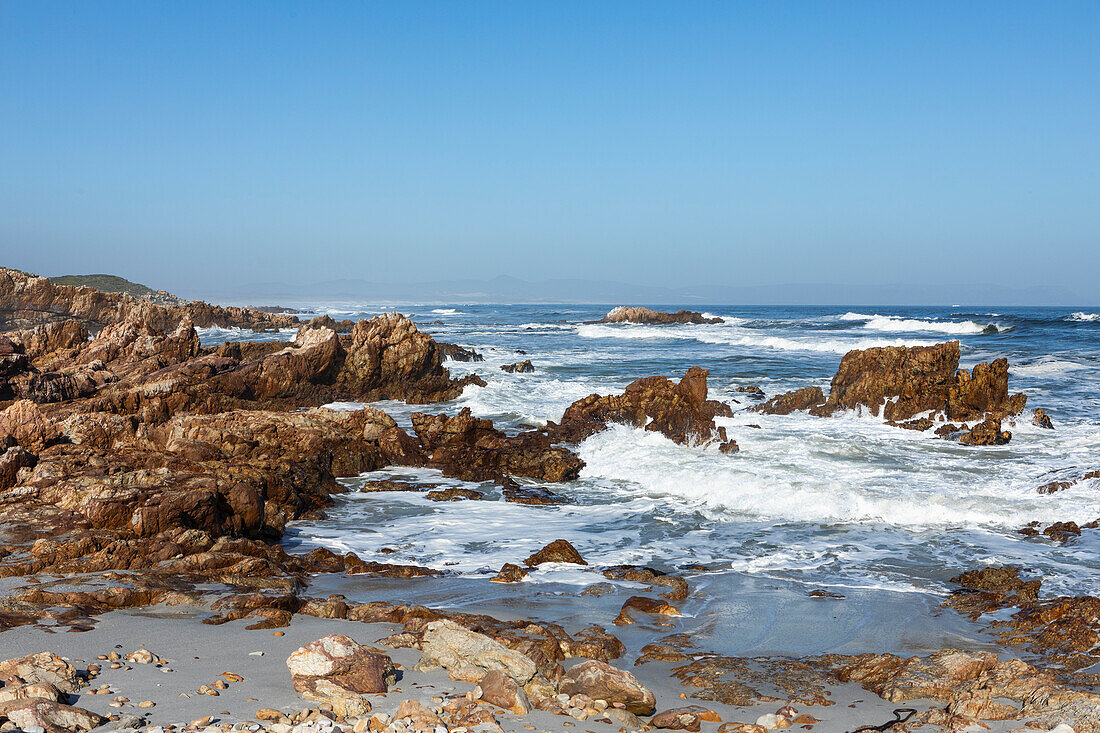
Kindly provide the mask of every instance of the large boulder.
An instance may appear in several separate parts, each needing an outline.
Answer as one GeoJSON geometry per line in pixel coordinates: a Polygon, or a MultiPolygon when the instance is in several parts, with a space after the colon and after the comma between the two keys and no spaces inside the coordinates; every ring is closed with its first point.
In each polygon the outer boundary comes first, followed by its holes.
{"type": "Polygon", "coordinates": [[[0,440],[4,435],[9,436],[22,447],[32,452],[36,453],[55,443],[60,437],[60,430],[41,410],[36,404],[28,400],[19,400],[0,413],[0,440]]]}
{"type": "Polygon", "coordinates": [[[604,662],[592,660],[575,666],[567,670],[558,684],[558,692],[569,695],[583,694],[593,699],[602,699],[611,704],[621,703],[626,710],[637,715],[649,715],[654,712],[656,702],[654,693],[647,688],[630,672],[616,668],[604,662]]]}
{"type": "Polygon", "coordinates": [[[74,693],[81,688],[83,684],[75,668],[65,660],[50,652],[40,652],[0,661],[0,680],[18,678],[27,683],[38,683],[51,685],[64,693],[74,693]]]}
{"type": "Polygon", "coordinates": [[[287,659],[286,664],[291,673],[294,689],[307,699],[330,703],[345,716],[359,716],[370,710],[370,705],[361,695],[386,693],[396,680],[396,671],[390,658],[386,655],[368,650],[350,638],[340,634],[331,634],[295,650],[287,659]]]}
{"type": "Polygon", "coordinates": [[[74,731],[93,730],[108,721],[105,717],[85,709],[60,703],[52,700],[39,698],[30,698],[0,703],[0,719],[5,718],[22,730],[27,731],[37,727],[49,733],[70,733],[74,731]]]}
{"type": "Polygon", "coordinates": [[[1008,362],[1004,359],[976,365],[973,370],[959,369],[960,348],[958,340],[929,346],[907,347],[882,347],[850,351],[842,359],[832,381],[830,395],[825,403],[811,409],[811,413],[819,416],[830,415],[840,410],[868,409],[874,415],[881,413],[888,421],[905,421],[925,412],[940,413],[949,420],[967,421],[1014,415],[1023,410],[1027,398],[1021,394],[1009,396],[1007,388],[1008,362]]]}
{"type": "Polygon", "coordinates": [[[594,394],[577,401],[567,408],[559,424],[551,423],[547,426],[548,435],[558,440],[578,442],[603,429],[610,423],[624,424],[660,433],[679,444],[702,443],[715,439],[724,444],[729,442],[724,428],[718,428],[713,420],[717,416],[732,416],[732,409],[724,403],[707,399],[709,371],[692,366],[678,383],[659,376],[644,378],[631,383],[621,395],[602,396],[594,394]]]}
{"type": "Polygon", "coordinates": [[[485,672],[496,670],[510,678],[521,687],[528,684],[538,674],[538,667],[532,659],[523,653],[508,648],[486,635],[472,631],[450,620],[441,620],[428,623],[424,632],[421,644],[422,655],[415,668],[422,671],[441,667],[453,675],[458,672],[464,674],[471,668],[485,672]]]}
{"type": "Polygon", "coordinates": [[[529,567],[535,567],[541,564],[553,562],[568,563],[584,565],[588,564],[577,550],[567,540],[559,539],[552,542],[525,559],[524,563],[529,567]]]}

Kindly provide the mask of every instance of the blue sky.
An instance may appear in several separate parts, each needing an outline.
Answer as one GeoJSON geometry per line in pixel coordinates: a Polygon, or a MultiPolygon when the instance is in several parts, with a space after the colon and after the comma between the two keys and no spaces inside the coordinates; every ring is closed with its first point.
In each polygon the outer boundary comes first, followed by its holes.
{"type": "Polygon", "coordinates": [[[182,292],[264,281],[305,283],[337,277],[400,282],[462,277],[595,278],[653,285],[807,283],[1003,283],[1007,286],[1052,285],[1095,294],[1100,264],[1100,3],[483,2],[297,3],[7,2],[0,7],[0,263],[42,273],[113,272],[182,292]]]}

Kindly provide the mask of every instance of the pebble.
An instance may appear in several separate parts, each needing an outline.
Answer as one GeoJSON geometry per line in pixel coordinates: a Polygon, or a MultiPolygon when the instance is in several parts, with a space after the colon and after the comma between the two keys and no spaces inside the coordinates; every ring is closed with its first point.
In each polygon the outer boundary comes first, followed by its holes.
{"type": "Polygon", "coordinates": [[[229,672],[224,672],[221,676],[232,682],[244,682],[244,677],[238,674],[229,672]]]}
{"type": "Polygon", "coordinates": [[[263,651],[255,651],[249,653],[249,656],[261,656],[265,655],[263,651]]]}
{"type": "Polygon", "coordinates": [[[205,727],[210,725],[213,721],[213,716],[209,715],[202,718],[191,721],[188,725],[195,727],[205,727]]]}
{"type": "Polygon", "coordinates": [[[229,686],[228,683],[223,680],[219,679],[214,682],[212,686],[220,690],[228,689],[229,686]]]}
{"type": "Polygon", "coordinates": [[[147,700],[139,703],[137,707],[144,708],[150,708],[155,707],[155,702],[147,700]]]}

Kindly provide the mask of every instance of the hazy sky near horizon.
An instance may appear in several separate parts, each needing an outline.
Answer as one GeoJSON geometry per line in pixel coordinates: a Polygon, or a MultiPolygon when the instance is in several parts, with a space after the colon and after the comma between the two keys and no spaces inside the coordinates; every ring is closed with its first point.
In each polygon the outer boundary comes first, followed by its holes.
{"type": "Polygon", "coordinates": [[[0,263],[45,274],[111,272],[179,292],[249,282],[307,283],[339,277],[394,282],[509,275],[532,279],[582,277],[658,285],[818,282],[985,283],[1060,285],[1095,294],[1100,268],[1100,9],[1096,2],[433,3],[55,2],[7,0],[0,13],[0,263]]]}

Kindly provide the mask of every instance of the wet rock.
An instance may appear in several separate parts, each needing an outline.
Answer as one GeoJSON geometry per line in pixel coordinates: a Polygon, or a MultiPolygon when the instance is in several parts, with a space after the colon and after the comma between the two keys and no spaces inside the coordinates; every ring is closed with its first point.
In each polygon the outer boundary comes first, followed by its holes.
{"type": "Polygon", "coordinates": [[[664,324],[719,324],[724,322],[722,318],[716,317],[708,318],[697,312],[682,310],[675,312],[660,312],[645,307],[625,306],[618,306],[610,311],[600,322],[607,323],[664,324]]]}
{"type": "Polygon", "coordinates": [[[603,627],[597,625],[586,628],[572,639],[563,643],[563,650],[567,657],[580,657],[607,662],[620,657],[625,653],[625,647],[619,639],[606,631],[603,627]]]}
{"type": "Polygon", "coordinates": [[[1063,543],[1070,539],[1081,535],[1081,529],[1075,522],[1069,521],[1067,522],[1056,522],[1043,530],[1043,534],[1051,538],[1052,541],[1063,543]]]}
{"type": "Polygon", "coordinates": [[[1032,414],[1032,422],[1037,426],[1046,429],[1054,430],[1053,423],[1043,408],[1036,408],[1032,414]]]}
{"type": "Polygon", "coordinates": [[[619,614],[613,622],[617,625],[626,625],[634,623],[632,612],[656,615],[671,616],[678,616],[682,615],[679,610],[667,602],[635,595],[624,602],[619,614]]]}
{"type": "Polygon", "coordinates": [[[486,671],[499,670],[520,686],[527,685],[538,672],[536,664],[529,656],[508,648],[486,635],[473,631],[450,620],[431,621],[426,625],[421,645],[422,655],[415,668],[420,672],[440,667],[451,672],[471,667],[486,671]]]}
{"type": "Polygon", "coordinates": [[[1018,569],[1010,567],[988,567],[971,570],[951,578],[951,582],[959,584],[963,589],[955,592],[944,603],[959,611],[976,617],[988,612],[1035,601],[1038,597],[1041,586],[1041,579],[1025,580],[1020,577],[1018,569]]]}
{"type": "Polygon", "coordinates": [[[987,419],[978,424],[959,437],[959,442],[965,445],[978,446],[1004,445],[1011,441],[1011,432],[1001,430],[1001,421],[994,419],[987,419]]]}
{"type": "Polygon", "coordinates": [[[750,411],[776,415],[786,415],[796,411],[807,410],[825,404],[825,398],[820,387],[807,387],[802,389],[781,394],[751,408],[750,411]]]}
{"type": "Polygon", "coordinates": [[[535,567],[541,564],[551,562],[570,563],[582,565],[588,564],[574,547],[567,540],[557,539],[524,560],[525,564],[529,567],[535,567]]]}
{"type": "Polygon", "coordinates": [[[892,426],[915,431],[925,431],[933,427],[934,423],[930,418],[921,418],[902,422],[890,421],[885,422],[892,426]]]}
{"type": "Polygon", "coordinates": [[[566,497],[543,487],[537,487],[522,485],[509,478],[505,478],[502,483],[502,494],[507,502],[529,505],[555,505],[567,503],[566,497]]]}
{"type": "Polygon", "coordinates": [[[498,574],[489,580],[493,582],[504,583],[513,583],[520,582],[528,576],[527,572],[517,565],[510,563],[505,563],[502,567],[498,574]]]}
{"type": "Polygon", "coordinates": [[[725,444],[728,440],[724,428],[718,428],[713,420],[717,416],[732,416],[732,408],[721,402],[707,399],[707,370],[692,366],[678,384],[660,376],[644,378],[631,383],[621,395],[603,396],[594,394],[575,402],[565,411],[560,424],[549,423],[546,429],[554,439],[578,443],[591,435],[604,429],[609,423],[620,423],[660,433],[679,444],[704,443],[714,440],[725,444]]]}
{"type": "Polygon", "coordinates": [[[744,385],[736,388],[736,392],[748,394],[752,399],[764,399],[765,395],[764,391],[758,385],[744,385]]]}
{"type": "Polygon", "coordinates": [[[603,572],[604,577],[615,580],[620,580],[647,584],[651,586],[660,586],[669,589],[661,596],[673,601],[682,600],[688,596],[689,592],[688,584],[684,578],[667,574],[654,568],[624,565],[607,567],[603,572]]]}
{"type": "Polygon", "coordinates": [[[516,475],[554,482],[573,480],[578,476],[583,463],[577,456],[564,447],[554,445],[547,436],[535,431],[529,431],[510,436],[494,428],[491,420],[474,418],[469,408],[465,408],[455,417],[417,413],[411,415],[414,429],[429,457],[428,465],[439,469],[447,476],[473,481],[500,479],[508,475],[516,475]]]}
{"type": "Polygon", "coordinates": [[[530,359],[520,362],[500,366],[501,370],[508,373],[533,373],[535,369],[530,359]]]}
{"type": "Polygon", "coordinates": [[[489,670],[481,679],[474,691],[474,697],[518,715],[524,715],[531,711],[531,705],[524,691],[512,678],[505,675],[499,670],[489,670]]]}
{"type": "Polygon", "coordinates": [[[621,703],[626,710],[637,715],[651,715],[655,709],[655,697],[652,691],[643,686],[634,675],[603,662],[593,660],[579,664],[567,670],[558,684],[558,692],[569,695],[584,694],[593,699],[604,700],[611,704],[621,703]]]}
{"type": "Polygon", "coordinates": [[[881,347],[850,351],[844,356],[832,381],[830,395],[825,403],[811,410],[812,414],[823,416],[842,410],[868,409],[874,415],[881,413],[886,420],[898,422],[909,420],[921,413],[941,413],[949,420],[972,421],[992,417],[997,419],[1018,414],[1024,407],[1027,398],[1021,394],[1008,396],[1008,362],[1004,358],[978,364],[971,370],[959,369],[959,341],[952,341],[931,346],[907,347],[881,347]]]}
{"type": "Polygon", "coordinates": [[[430,491],[426,494],[426,498],[433,501],[448,501],[479,500],[484,498],[483,494],[475,490],[458,487],[449,487],[444,489],[430,491]]]}
{"type": "Polygon", "coordinates": [[[484,361],[484,357],[473,349],[467,349],[457,345],[440,342],[436,342],[442,355],[447,358],[463,362],[480,362],[484,361]]]}
{"type": "Polygon", "coordinates": [[[350,638],[339,634],[331,634],[299,648],[288,657],[286,664],[291,673],[294,689],[307,699],[330,703],[344,717],[356,717],[370,711],[370,704],[360,696],[365,694],[386,693],[396,679],[396,671],[389,657],[366,649],[350,638]]]}

